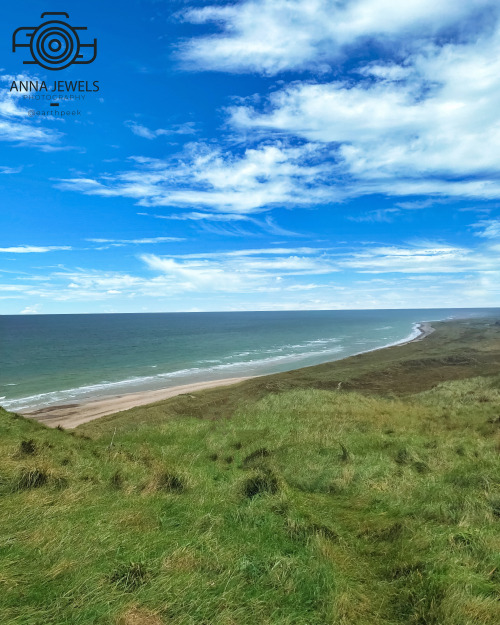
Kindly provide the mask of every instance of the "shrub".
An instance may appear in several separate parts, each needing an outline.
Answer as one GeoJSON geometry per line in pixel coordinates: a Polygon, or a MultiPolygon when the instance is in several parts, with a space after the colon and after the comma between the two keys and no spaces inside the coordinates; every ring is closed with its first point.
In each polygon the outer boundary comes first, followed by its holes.
{"type": "Polygon", "coordinates": [[[158,478],[158,489],[163,490],[169,492],[179,493],[183,492],[186,488],[185,480],[179,476],[174,473],[169,471],[165,471],[160,474],[158,478]]]}
{"type": "Polygon", "coordinates": [[[123,589],[127,591],[133,591],[146,582],[149,577],[149,573],[143,562],[131,562],[121,566],[115,571],[114,571],[110,577],[110,581],[123,589]]]}
{"type": "Polygon", "coordinates": [[[49,478],[48,474],[44,469],[23,469],[14,485],[14,490],[17,491],[39,488],[47,483],[49,478]]]}
{"type": "Polygon", "coordinates": [[[260,471],[249,477],[243,482],[243,494],[250,499],[260,494],[276,494],[279,489],[279,483],[277,478],[271,471],[267,470],[268,471],[260,471]]]}
{"type": "Polygon", "coordinates": [[[20,448],[20,453],[24,455],[34,455],[37,451],[37,447],[35,441],[32,439],[28,439],[30,440],[25,440],[21,441],[20,448]]]}

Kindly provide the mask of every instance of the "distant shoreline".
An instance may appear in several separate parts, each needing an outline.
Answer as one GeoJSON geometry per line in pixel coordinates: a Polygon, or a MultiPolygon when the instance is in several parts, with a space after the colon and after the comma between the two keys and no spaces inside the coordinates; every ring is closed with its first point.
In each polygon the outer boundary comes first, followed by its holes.
{"type": "MultiPolygon", "coordinates": [[[[199,382],[154,390],[135,392],[77,403],[50,406],[30,411],[17,411],[23,416],[34,419],[50,427],[63,427],[67,429],[72,429],[93,420],[133,408],[150,404],[176,396],[213,388],[232,385],[257,376],[246,376],[199,382]]],[[[422,340],[431,334],[435,330],[429,322],[416,323],[415,329],[420,334],[407,340],[366,351],[361,353],[386,349],[422,340]]]]}
{"type": "Polygon", "coordinates": [[[434,332],[435,328],[431,324],[430,322],[422,322],[416,325],[416,329],[421,333],[417,337],[413,338],[408,341],[406,341],[396,344],[399,345],[403,345],[411,342],[418,341],[422,340],[434,332]]]}

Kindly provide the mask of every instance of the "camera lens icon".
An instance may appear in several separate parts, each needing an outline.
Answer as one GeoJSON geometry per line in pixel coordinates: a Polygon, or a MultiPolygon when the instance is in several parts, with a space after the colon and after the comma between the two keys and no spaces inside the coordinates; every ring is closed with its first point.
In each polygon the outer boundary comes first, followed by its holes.
{"type": "Polygon", "coordinates": [[[38,27],[33,34],[30,44],[30,49],[33,59],[41,66],[47,69],[63,69],[69,66],[75,62],[79,55],[80,47],[80,42],[78,34],[73,28],[64,22],[53,21],[47,22],[38,27]]]}
{"type": "MultiPolygon", "coordinates": [[[[46,69],[53,70],[62,70],[73,64],[91,64],[97,56],[97,42],[95,38],[92,43],[81,43],[78,31],[86,31],[87,27],[74,27],[65,22],[58,19],[51,19],[36,27],[20,27],[13,33],[13,53],[19,48],[29,48],[32,60],[24,60],[23,64],[36,64],[46,69]]],[[[69,19],[68,13],[44,13],[41,17],[63,15],[69,19]]]]}

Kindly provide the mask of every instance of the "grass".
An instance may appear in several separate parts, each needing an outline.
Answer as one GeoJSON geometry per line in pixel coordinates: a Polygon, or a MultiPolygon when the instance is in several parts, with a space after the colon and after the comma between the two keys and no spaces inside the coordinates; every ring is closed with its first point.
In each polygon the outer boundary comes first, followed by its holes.
{"type": "Polygon", "coordinates": [[[500,328],[489,322],[444,324],[426,341],[295,372],[253,380],[234,387],[178,398],[90,423],[72,432],[53,430],[0,410],[0,622],[5,625],[100,624],[129,625],[255,625],[497,625],[500,614],[500,328]]]}

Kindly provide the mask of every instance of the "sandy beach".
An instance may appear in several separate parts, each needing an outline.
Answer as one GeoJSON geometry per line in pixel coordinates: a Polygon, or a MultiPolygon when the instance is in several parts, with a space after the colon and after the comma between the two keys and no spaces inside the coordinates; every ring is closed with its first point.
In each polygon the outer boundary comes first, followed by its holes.
{"type": "Polygon", "coordinates": [[[248,379],[248,377],[239,377],[195,383],[156,390],[139,392],[104,398],[79,404],[68,404],[51,406],[29,412],[20,412],[23,416],[32,418],[50,427],[62,426],[66,429],[72,429],[82,424],[104,416],[127,410],[132,408],[157,402],[177,395],[190,393],[219,386],[228,386],[248,379]]]}
{"type": "MultiPolygon", "coordinates": [[[[49,406],[37,410],[20,412],[23,416],[35,419],[49,427],[56,427],[60,426],[66,429],[73,429],[80,425],[98,418],[140,406],[150,404],[180,395],[217,387],[232,385],[250,378],[249,376],[201,382],[176,386],[163,389],[137,392],[102,398],[82,403],[49,406]]],[[[415,338],[389,346],[376,349],[386,349],[403,345],[415,341],[420,341],[432,333],[434,329],[429,322],[422,322],[416,326],[420,334],[415,338]]]]}

